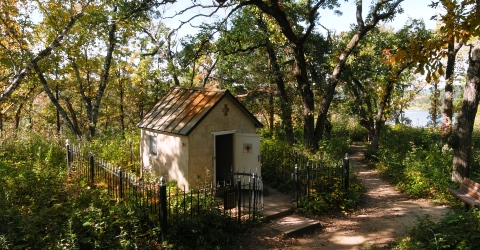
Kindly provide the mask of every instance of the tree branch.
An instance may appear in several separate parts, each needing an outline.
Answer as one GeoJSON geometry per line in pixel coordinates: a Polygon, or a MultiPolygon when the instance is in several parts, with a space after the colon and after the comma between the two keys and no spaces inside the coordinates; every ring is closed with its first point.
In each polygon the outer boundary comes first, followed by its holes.
{"type": "Polygon", "coordinates": [[[82,17],[84,13],[80,13],[75,16],[70,19],[70,20],[61,32],[57,36],[52,42],[52,43],[42,50],[35,56],[32,58],[21,72],[15,75],[14,79],[11,82],[9,86],[0,93],[0,104],[4,103],[20,85],[27,75],[38,62],[51,54],[54,50],[60,46],[62,41],[66,35],[72,28],[78,19],[82,17]]]}
{"type": "Polygon", "coordinates": [[[43,74],[37,63],[38,62],[33,62],[33,65],[32,65],[36,72],[42,85],[44,90],[51,101],[57,109],[64,120],[66,121],[67,125],[75,135],[80,136],[80,132],[78,129],[72,122],[63,108],[59,103],[58,99],[56,99],[54,95],[43,74]]]}

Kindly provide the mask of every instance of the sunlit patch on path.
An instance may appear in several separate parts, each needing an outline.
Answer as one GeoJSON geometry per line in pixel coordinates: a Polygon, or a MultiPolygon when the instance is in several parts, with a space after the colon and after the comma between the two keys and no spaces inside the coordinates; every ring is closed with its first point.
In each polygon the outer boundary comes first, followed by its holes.
{"type": "Polygon", "coordinates": [[[433,204],[432,202],[425,200],[415,200],[409,199],[401,194],[391,185],[381,179],[378,172],[373,169],[368,168],[363,160],[365,149],[358,145],[352,145],[353,152],[350,157],[352,169],[357,175],[362,182],[365,189],[364,201],[358,211],[354,214],[339,218],[333,218],[325,216],[321,218],[321,223],[324,230],[303,238],[298,239],[298,244],[288,249],[363,249],[370,246],[382,247],[397,238],[402,236],[415,225],[419,218],[427,215],[436,220],[440,219],[449,209],[445,206],[433,204]]]}

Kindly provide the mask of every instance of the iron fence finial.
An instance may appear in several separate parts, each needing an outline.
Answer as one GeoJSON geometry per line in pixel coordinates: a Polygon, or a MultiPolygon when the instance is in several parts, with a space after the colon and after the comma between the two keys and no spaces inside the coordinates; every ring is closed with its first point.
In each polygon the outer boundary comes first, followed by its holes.
{"type": "Polygon", "coordinates": [[[164,176],[161,176],[160,179],[160,185],[164,185],[164,176]]]}

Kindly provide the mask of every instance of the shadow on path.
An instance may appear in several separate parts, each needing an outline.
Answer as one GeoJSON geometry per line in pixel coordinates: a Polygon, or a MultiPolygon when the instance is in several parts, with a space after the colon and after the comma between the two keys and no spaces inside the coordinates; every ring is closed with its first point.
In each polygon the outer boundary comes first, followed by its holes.
{"type": "Polygon", "coordinates": [[[288,249],[363,249],[366,247],[381,247],[386,245],[395,239],[402,236],[415,225],[419,218],[427,215],[432,217],[433,220],[438,220],[449,211],[448,207],[436,205],[427,200],[417,200],[409,199],[397,191],[393,186],[382,180],[376,170],[368,168],[364,160],[365,147],[358,144],[353,144],[350,159],[350,163],[352,171],[357,174],[365,189],[365,194],[361,205],[358,211],[354,214],[340,218],[322,217],[321,223],[325,230],[298,240],[298,245],[288,249]]]}
{"type": "MultiPolygon", "coordinates": [[[[352,152],[350,158],[351,171],[356,174],[363,184],[365,191],[362,203],[357,211],[353,214],[338,217],[322,216],[320,222],[323,230],[318,230],[300,237],[284,237],[267,223],[256,228],[240,239],[241,243],[240,249],[293,249],[297,250],[316,249],[328,250],[345,249],[361,249],[385,246],[397,238],[401,237],[418,222],[418,218],[428,215],[435,221],[439,219],[449,211],[449,207],[436,205],[427,200],[417,200],[409,199],[395,190],[393,186],[381,179],[379,174],[376,170],[368,168],[364,160],[365,147],[359,144],[351,145],[352,152]]],[[[280,204],[281,208],[289,205],[289,197],[273,190],[271,196],[265,198],[265,204],[270,203],[274,206],[280,204]]]]}

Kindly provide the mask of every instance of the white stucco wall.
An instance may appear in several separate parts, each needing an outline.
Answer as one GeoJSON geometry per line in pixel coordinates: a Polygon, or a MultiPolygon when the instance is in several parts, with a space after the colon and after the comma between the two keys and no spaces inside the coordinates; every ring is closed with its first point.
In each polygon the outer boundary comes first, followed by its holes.
{"type": "Polygon", "coordinates": [[[226,97],[221,100],[215,107],[195,128],[188,137],[176,134],[160,133],[153,131],[141,130],[141,146],[140,146],[143,168],[144,172],[150,172],[158,176],[167,176],[169,181],[176,180],[181,188],[185,187],[186,189],[197,188],[204,183],[213,181],[214,173],[214,164],[213,160],[214,150],[214,137],[211,132],[235,130],[239,133],[256,133],[256,129],[254,123],[231,99],[226,97]],[[156,135],[158,152],[156,156],[149,154],[147,135],[156,135]],[[226,117],[224,111],[225,103],[229,110],[226,117]]]}
{"type": "Polygon", "coordinates": [[[186,186],[188,189],[188,137],[179,135],[160,133],[153,131],[142,129],[141,134],[141,152],[143,168],[144,173],[151,173],[157,176],[166,176],[168,181],[177,181],[180,188],[181,187],[186,186]],[[157,147],[157,155],[150,154],[148,144],[147,135],[151,135],[156,137],[157,147]]]}

